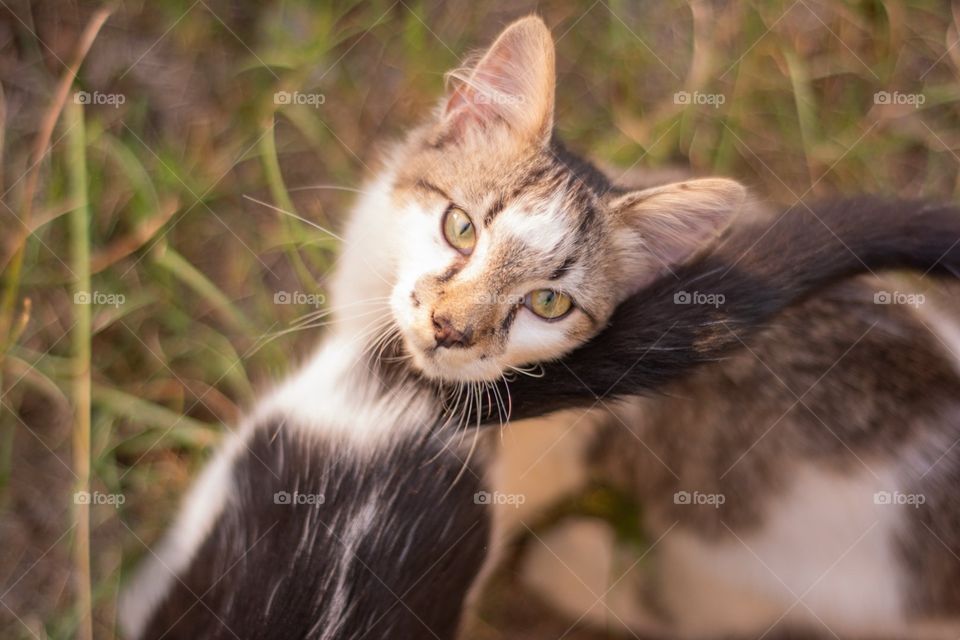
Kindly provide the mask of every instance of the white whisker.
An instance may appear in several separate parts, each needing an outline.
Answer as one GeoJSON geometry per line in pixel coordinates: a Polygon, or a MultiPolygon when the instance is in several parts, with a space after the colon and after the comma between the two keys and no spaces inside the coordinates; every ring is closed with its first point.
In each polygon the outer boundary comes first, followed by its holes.
{"type": "Polygon", "coordinates": [[[289,192],[294,192],[314,190],[335,190],[344,191],[361,194],[367,194],[369,191],[350,187],[338,185],[307,185],[309,186],[304,186],[286,189],[289,192]]]}

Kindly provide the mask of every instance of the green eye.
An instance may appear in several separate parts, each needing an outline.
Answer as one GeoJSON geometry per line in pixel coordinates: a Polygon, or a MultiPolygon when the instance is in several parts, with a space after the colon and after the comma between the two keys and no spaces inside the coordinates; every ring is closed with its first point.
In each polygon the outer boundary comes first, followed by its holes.
{"type": "Polygon", "coordinates": [[[469,216],[463,210],[451,206],[444,215],[442,223],[442,229],[444,237],[451,247],[465,255],[470,255],[476,243],[476,234],[474,226],[469,216]]]}
{"type": "Polygon", "coordinates": [[[572,300],[568,295],[554,290],[546,289],[539,289],[528,294],[525,304],[529,309],[542,318],[549,320],[555,320],[564,316],[569,313],[573,306],[572,300]]]}

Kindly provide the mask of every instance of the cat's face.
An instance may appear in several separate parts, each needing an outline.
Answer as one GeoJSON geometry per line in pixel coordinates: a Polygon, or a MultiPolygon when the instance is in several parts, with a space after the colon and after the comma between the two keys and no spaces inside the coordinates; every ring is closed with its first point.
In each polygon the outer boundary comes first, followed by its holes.
{"type": "Polygon", "coordinates": [[[476,153],[463,158],[461,147],[442,150],[425,150],[400,175],[394,187],[394,200],[400,209],[402,236],[391,306],[413,364],[429,376],[452,380],[494,380],[511,367],[551,359],[582,343],[602,327],[618,300],[622,286],[616,272],[616,230],[598,197],[549,151],[508,158],[476,153]]]}
{"type": "Polygon", "coordinates": [[[638,192],[625,193],[612,188],[602,176],[572,159],[553,139],[553,49],[548,30],[537,18],[526,18],[508,28],[474,68],[459,74],[461,83],[442,106],[436,121],[414,132],[394,158],[391,204],[399,232],[390,306],[413,366],[429,377],[447,380],[495,380],[515,367],[557,358],[590,338],[604,326],[617,304],[630,293],[683,260],[717,234],[743,195],[743,188],[727,180],[699,180],[638,192]]]}

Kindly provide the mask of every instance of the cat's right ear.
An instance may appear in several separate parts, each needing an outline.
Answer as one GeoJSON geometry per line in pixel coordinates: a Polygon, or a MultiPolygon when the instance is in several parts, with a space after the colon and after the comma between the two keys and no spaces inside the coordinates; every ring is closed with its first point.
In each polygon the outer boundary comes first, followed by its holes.
{"type": "Polygon", "coordinates": [[[703,178],[674,183],[624,194],[614,199],[608,206],[625,233],[621,246],[627,259],[621,266],[623,272],[638,290],[656,277],[687,261],[710,245],[728,226],[747,200],[747,189],[737,181],[721,178],[703,178]]]}
{"type": "Polygon", "coordinates": [[[508,26],[474,66],[449,72],[448,77],[451,89],[442,106],[441,125],[444,137],[457,139],[476,134],[484,135],[504,126],[511,135],[521,137],[523,142],[545,143],[549,140],[553,125],[555,78],[555,57],[553,40],[548,28],[538,16],[530,16],[516,21],[508,26]]]}

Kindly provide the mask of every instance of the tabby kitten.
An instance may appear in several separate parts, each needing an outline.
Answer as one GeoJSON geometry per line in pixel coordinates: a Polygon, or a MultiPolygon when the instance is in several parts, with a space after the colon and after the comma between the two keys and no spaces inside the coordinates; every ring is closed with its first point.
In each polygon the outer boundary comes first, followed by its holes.
{"type": "Polygon", "coordinates": [[[451,72],[455,87],[429,123],[417,129],[387,155],[379,175],[368,185],[349,222],[338,273],[331,286],[335,308],[387,298],[405,353],[424,376],[445,381],[486,382],[497,380],[513,367],[556,358],[600,331],[619,302],[711,243],[745,202],[746,190],[734,181],[716,178],[693,180],[642,190],[618,189],[600,172],[565,149],[553,132],[554,53],[550,34],[538,18],[525,18],[507,29],[473,69],[451,72]]]}
{"type": "MultiPolygon", "coordinates": [[[[508,429],[492,479],[500,491],[527,495],[523,509],[502,509],[497,517],[501,540],[552,501],[599,475],[620,483],[644,500],[646,528],[656,542],[649,562],[618,580],[609,539],[599,563],[611,572],[586,588],[588,601],[577,602],[564,590],[565,568],[550,567],[553,550],[533,555],[531,581],[570,615],[672,637],[755,637],[776,629],[853,637],[956,637],[960,632],[960,563],[956,559],[960,500],[950,488],[960,480],[960,378],[957,374],[960,326],[952,309],[937,307],[932,290],[918,307],[884,303],[883,293],[923,285],[861,280],[839,286],[787,313],[736,355],[670,387],[666,396],[612,406],[597,400],[589,413],[565,414],[508,429]]],[[[674,272],[728,228],[767,217],[734,181],[710,178],[632,189],[618,183],[566,150],[553,133],[554,51],[549,31],[535,16],[511,24],[473,66],[451,72],[452,88],[431,120],[394,149],[354,210],[333,298],[336,307],[388,299],[394,323],[385,333],[424,377],[455,384],[474,406],[485,399],[484,389],[534,363],[558,359],[602,331],[618,303],[656,278],[674,272]]],[[[573,533],[556,538],[567,549],[597,549],[573,533]]],[[[694,305],[713,292],[690,290],[694,305]]],[[[574,553],[561,563],[572,567],[584,553],[574,553]]],[[[593,389],[589,369],[581,382],[593,389]]]]}

